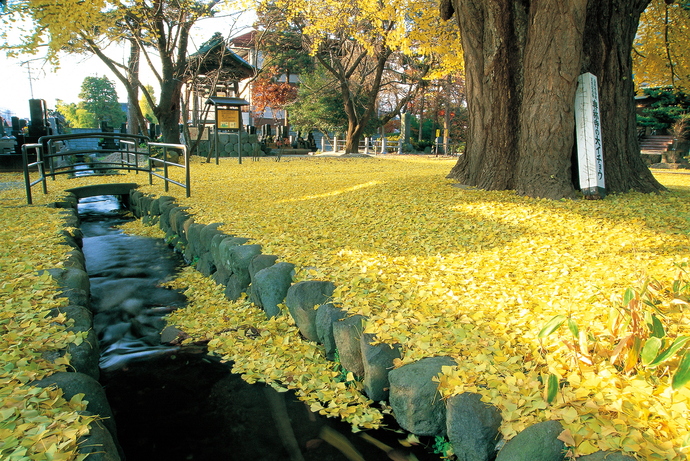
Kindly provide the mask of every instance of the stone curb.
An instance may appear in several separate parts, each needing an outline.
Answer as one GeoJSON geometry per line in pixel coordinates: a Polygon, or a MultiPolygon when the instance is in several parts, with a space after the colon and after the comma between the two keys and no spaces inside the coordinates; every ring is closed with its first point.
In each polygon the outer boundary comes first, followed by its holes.
{"type": "MultiPolygon", "coordinates": [[[[558,421],[547,421],[530,426],[506,443],[500,436],[501,415],[499,410],[489,403],[481,402],[477,394],[464,393],[444,402],[431,380],[442,371],[442,367],[456,363],[452,357],[430,357],[398,368],[394,368],[394,360],[400,357],[401,345],[375,344],[375,335],[362,334],[367,319],[362,316],[350,316],[329,302],[335,286],[327,281],[288,282],[286,292],[285,271],[271,269],[289,263],[276,263],[277,256],[261,254],[260,245],[249,243],[249,239],[227,235],[217,229],[222,223],[200,225],[182,208],[170,203],[170,197],[154,197],[133,189],[130,193],[130,207],[135,216],[146,222],[157,222],[166,235],[166,239],[191,262],[197,262],[197,270],[226,286],[226,296],[232,300],[244,292],[257,307],[265,309],[268,318],[283,314],[274,306],[282,301],[288,307],[287,312],[295,321],[303,338],[323,345],[328,360],[337,360],[336,351],[347,351],[347,357],[340,365],[349,364],[347,370],[363,379],[365,394],[374,401],[387,400],[391,403],[398,424],[413,434],[431,436],[447,437],[456,449],[464,449],[462,453],[454,453],[459,461],[521,460],[530,461],[562,461],[566,453],[564,444],[558,438],[561,426],[558,421]],[[262,292],[270,292],[272,296],[269,311],[263,305],[262,292]],[[165,214],[163,202],[176,211],[165,214]],[[534,450],[542,452],[538,458],[533,457],[534,450]],[[250,258],[246,257],[248,251],[254,255],[250,258]],[[236,247],[247,247],[246,251],[236,247]]],[[[602,451],[593,454],[591,459],[614,459],[630,461],[635,459],[619,453],[602,451]]]]}
{"type": "MultiPolygon", "coordinates": [[[[63,268],[46,270],[57,281],[62,291],[57,295],[69,299],[70,304],[62,309],[55,309],[50,313],[57,317],[61,312],[74,321],[74,325],[70,330],[88,332],[86,338],[79,346],[72,344],[65,350],[46,358],[54,360],[67,352],[71,354],[70,365],[72,370],[53,374],[32,384],[40,387],[55,386],[61,389],[66,399],[83,392],[88,403],[85,414],[98,415],[97,419],[89,425],[89,435],[78,440],[80,454],[88,454],[88,459],[96,461],[121,461],[125,456],[117,440],[116,425],[103,388],[98,382],[100,353],[97,336],[93,328],[93,316],[89,308],[90,288],[89,279],[86,273],[85,260],[82,250],[82,235],[79,229],[70,233],[63,231],[64,244],[71,247],[63,268]]],[[[73,193],[68,193],[64,200],[53,204],[53,207],[63,209],[62,213],[65,227],[79,228],[79,220],[77,209],[78,200],[73,193]]]]}

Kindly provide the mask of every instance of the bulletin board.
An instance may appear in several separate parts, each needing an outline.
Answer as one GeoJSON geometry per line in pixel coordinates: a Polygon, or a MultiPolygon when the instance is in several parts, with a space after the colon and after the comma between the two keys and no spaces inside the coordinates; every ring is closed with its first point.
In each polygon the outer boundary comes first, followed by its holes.
{"type": "Polygon", "coordinates": [[[216,110],[217,124],[218,129],[229,129],[240,130],[240,108],[219,109],[216,110]]]}

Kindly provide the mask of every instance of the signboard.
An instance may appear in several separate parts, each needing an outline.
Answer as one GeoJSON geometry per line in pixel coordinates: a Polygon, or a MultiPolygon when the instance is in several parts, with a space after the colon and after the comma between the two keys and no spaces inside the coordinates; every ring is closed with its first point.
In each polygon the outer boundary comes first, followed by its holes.
{"type": "Polygon", "coordinates": [[[240,130],[240,108],[219,109],[216,110],[217,124],[218,129],[233,129],[240,130]]]}
{"type": "Polygon", "coordinates": [[[586,73],[578,76],[578,87],[576,92],[575,103],[576,129],[580,187],[586,199],[603,199],[605,195],[604,168],[600,115],[597,80],[596,76],[590,73],[586,73]]]}

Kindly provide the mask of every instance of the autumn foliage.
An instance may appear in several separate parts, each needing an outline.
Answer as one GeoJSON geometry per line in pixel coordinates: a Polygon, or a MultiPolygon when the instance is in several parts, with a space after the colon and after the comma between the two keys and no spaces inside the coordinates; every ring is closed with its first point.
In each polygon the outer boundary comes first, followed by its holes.
{"type": "MultiPolygon", "coordinates": [[[[655,173],[670,191],[655,195],[635,193],[609,196],[603,201],[531,199],[510,193],[458,188],[444,178],[453,160],[396,157],[359,159],[308,158],[238,163],[228,158],[218,166],[197,161],[192,165],[192,198],[185,198],[183,189],[168,191],[201,223],[223,222],[222,231],[261,243],[263,250],[299,267],[295,280],[332,280],[337,286],[333,300],[349,312],[368,316],[366,330],[380,341],[403,344],[401,366],[428,356],[447,355],[456,359],[458,365],[446,368],[438,378],[441,396],[476,391],[502,412],[502,436],[509,438],[536,421],[559,419],[566,429],[561,437],[576,456],[603,450],[619,450],[643,459],[684,459],[689,439],[690,386],[675,378],[688,360],[688,345],[682,338],[690,336],[688,268],[690,249],[690,176],[680,173],[655,173]]],[[[245,298],[235,303],[225,300],[221,288],[190,268],[172,283],[186,292],[191,304],[169,319],[197,340],[208,340],[210,351],[234,363],[234,370],[250,382],[265,382],[277,389],[293,389],[314,411],[348,420],[357,430],[380,426],[385,409],[366,399],[356,381],[344,379],[317,344],[302,340],[289,314],[269,320],[245,298]]],[[[22,190],[3,192],[4,213],[34,215],[39,208],[21,206],[22,190]]],[[[51,193],[91,181],[145,182],[134,174],[106,178],[51,181],[51,193]]],[[[163,195],[162,184],[142,185],[144,192],[163,195]]],[[[31,274],[33,261],[23,269],[31,274]]]]}
{"type": "Polygon", "coordinates": [[[281,82],[269,76],[265,76],[256,80],[251,88],[253,104],[255,108],[255,115],[262,116],[268,107],[273,111],[282,110],[288,104],[294,101],[297,96],[297,87],[287,82],[281,82]]]}
{"type": "MultiPolygon", "coordinates": [[[[0,231],[0,238],[3,243],[0,253],[0,409],[0,459],[57,460],[83,460],[85,455],[76,455],[78,438],[88,433],[88,425],[95,417],[83,415],[87,402],[82,401],[83,393],[67,401],[60,389],[32,387],[29,383],[59,371],[67,371],[69,367],[69,355],[62,357],[57,353],[72,343],[82,343],[86,334],[65,330],[75,323],[61,314],[56,317],[49,315],[51,309],[60,309],[68,304],[66,298],[55,299],[58,284],[46,273],[39,275],[36,271],[62,267],[69,247],[63,244],[64,223],[58,211],[43,206],[17,208],[4,199],[0,210],[4,223],[0,231]],[[51,355],[58,358],[52,362],[48,359],[51,355]]],[[[8,195],[16,197],[19,189],[12,189],[8,195]]],[[[8,175],[4,174],[2,181],[6,181],[8,175]]],[[[8,193],[0,193],[6,198],[8,193]]]]}

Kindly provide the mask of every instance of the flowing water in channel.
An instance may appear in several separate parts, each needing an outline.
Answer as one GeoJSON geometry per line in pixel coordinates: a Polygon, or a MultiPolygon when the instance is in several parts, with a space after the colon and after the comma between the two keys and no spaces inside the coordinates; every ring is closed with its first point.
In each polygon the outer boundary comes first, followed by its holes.
{"type": "MultiPolygon", "coordinates": [[[[207,461],[271,461],[400,460],[437,460],[441,458],[422,445],[406,448],[397,443],[406,436],[391,430],[372,431],[367,434],[389,446],[378,446],[351,431],[348,424],[314,414],[291,393],[278,393],[263,384],[249,385],[237,375],[230,373],[230,365],[208,355],[202,346],[170,346],[160,344],[160,331],[165,326],[164,315],[185,305],[185,296],[159,286],[183,264],[182,259],[161,240],[123,234],[116,226],[129,219],[117,198],[110,196],[83,198],[79,204],[84,253],[90,278],[94,327],[99,336],[101,351],[101,379],[114,415],[120,443],[128,461],[188,460],[207,461]]],[[[391,418],[389,427],[398,427],[391,418]]]]}

